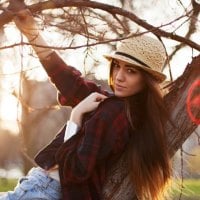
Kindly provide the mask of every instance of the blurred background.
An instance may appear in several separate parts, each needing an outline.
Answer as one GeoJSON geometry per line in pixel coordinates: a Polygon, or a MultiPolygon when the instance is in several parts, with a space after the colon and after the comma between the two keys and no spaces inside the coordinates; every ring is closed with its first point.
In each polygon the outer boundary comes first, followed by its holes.
{"type": "MultiPolygon", "coordinates": [[[[49,143],[59,130],[66,123],[71,111],[71,107],[60,107],[57,102],[55,88],[50,82],[33,51],[29,45],[22,45],[27,42],[16,28],[13,22],[3,23],[3,25],[0,30],[0,191],[6,191],[13,188],[16,183],[16,179],[26,174],[29,169],[35,165],[33,158],[36,153],[43,147],[49,143]]],[[[84,8],[68,7],[48,9],[40,9],[44,1],[26,0],[26,5],[37,5],[39,9],[34,15],[38,22],[48,43],[57,50],[66,62],[80,70],[85,78],[93,80],[104,87],[109,90],[106,86],[109,69],[107,61],[103,58],[103,54],[108,53],[115,49],[115,42],[106,43],[100,42],[119,37],[129,32],[133,32],[144,31],[141,27],[124,17],[118,16],[113,16],[103,11],[84,8]],[[93,44],[97,42],[100,44],[88,46],[87,44],[93,44]]],[[[155,0],[143,1],[137,0],[133,1],[129,0],[110,0],[109,2],[102,0],[97,2],[109,4],[122,8],[133,13],[145,21],[157,27],[192,40],[199,44],[200,42],[200,19],[199,15],[200,9],[199,0],[155,0]]],[[[194,133],[187,139],[182,148],[176,154],[173,159],[174,173],[175,183],[176,187],[175,194],[178,199],[181,190],[183,194],[182,199],[200,199],[200,125],[194,133]],[[182,179],[184,182],[184,189],[182,179]]],[[[199,55],[198,51],[182,43],[162,38],[164,43],[169,57],[169,61],[163,69],[164,73],[167,75],[167,82],[177,79],[184,71],[187,64],[191,62],[194,56],[199,55]]],[[[0,22],[3,21],[2,15],[10,2],[6,0],[0,0],[0,22]]]]}

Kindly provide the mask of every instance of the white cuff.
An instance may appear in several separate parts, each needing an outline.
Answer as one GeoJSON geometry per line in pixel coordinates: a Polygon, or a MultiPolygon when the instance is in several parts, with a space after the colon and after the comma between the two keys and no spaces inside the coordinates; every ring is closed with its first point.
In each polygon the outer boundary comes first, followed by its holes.
{"type": "Polygon", "coordinates": [[[66,141],[78,132],[79,128],[79,127],[75,122],[71,121],[67,121],[66,130],[65,129],[64,143],[66,141]]]}

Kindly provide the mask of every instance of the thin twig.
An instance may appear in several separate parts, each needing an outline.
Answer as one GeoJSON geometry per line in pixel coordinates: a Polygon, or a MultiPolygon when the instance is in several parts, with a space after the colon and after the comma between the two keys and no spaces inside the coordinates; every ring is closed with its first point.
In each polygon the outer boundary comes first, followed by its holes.
{"type": "MultiPolygon", "coordinates": [[[[149,31],[158,36],[163,37],[187,44],[189,46],[199,51],[200,51],[200,45],[191,40],[185,38],[181,36],[177,35],[172,32],[168,32],[161,29],[162,26],[158,27],[156,27],[139,18],[133,13],[118,7],[93,1],[71,1],[59,0],[56,0],[52,1],[48,1],[37,3],[26,7],[29,9],[34,13],[35,12],[39,12],[46,9],[50,9],[66,7],[90,7],[90,8],[103,10],[111,14],[111,15],[116,14],[123,16],[149,31]]],[[[3,12],[0,16],[0,26],[2,26],[5,22],[8,23],[13,18],[13,14],[11,11],[7,11],[7,13],[3,12]],[[4,20],[2,23],[2,19],[4,20]]]]}

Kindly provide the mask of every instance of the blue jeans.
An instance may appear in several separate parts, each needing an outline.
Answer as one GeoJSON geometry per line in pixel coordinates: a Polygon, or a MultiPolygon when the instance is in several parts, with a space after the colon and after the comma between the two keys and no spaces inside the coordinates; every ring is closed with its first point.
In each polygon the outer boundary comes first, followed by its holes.
{"type": "Polygon", "coordinates": [[[33,168],[29,171],[28,175],[20,179],[17,185],[14,190],[15,191],[10,191],[8,192],[4,195],[0,197],[0,200],[60,200],[61,198],[61,188],[60,183],[56,180],[49,177],[45,170],[42,169],[38,167],[39,168],[33,168]]]}

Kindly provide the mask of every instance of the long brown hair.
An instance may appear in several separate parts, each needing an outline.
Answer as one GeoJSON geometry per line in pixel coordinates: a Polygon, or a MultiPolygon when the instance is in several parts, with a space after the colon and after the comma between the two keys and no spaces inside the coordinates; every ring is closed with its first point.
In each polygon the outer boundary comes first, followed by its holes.
{"type": "MultiPolygon", "coordinates": [[[[145,84],[145,88],[140,92],[132,96],[126,98],[125,103],[127,116],[132,128],[132,135],[130,141],[128,145],[127,156],[128,165],[130,168],[130,175],[133,185],[134,189],[139,200],[149,199],[154,200],[160,200],[162,196],[162,192],[171,176],[171,168],[170,161],[167,149],[166,140],[166,135],[164,130],[164,126],[168,118],[168,114],[165,108],[163,99],[159,85],[148,73],[141,71],[144,77],[145,84]]],[[[112,88],[112,79],[110,75],[110,82],[112,88]]],[[[112,74],[112,68],[110,72],[112,74]]]]}

